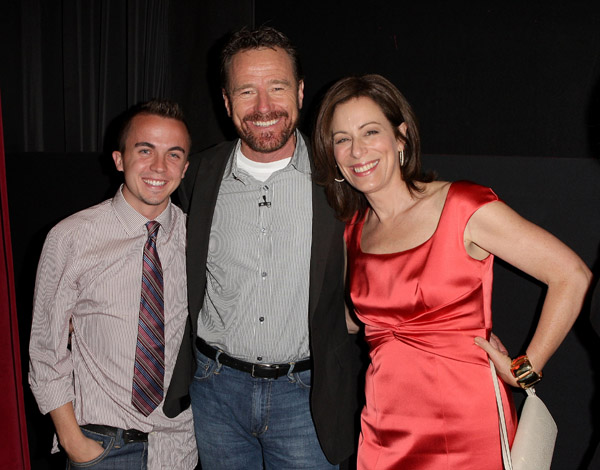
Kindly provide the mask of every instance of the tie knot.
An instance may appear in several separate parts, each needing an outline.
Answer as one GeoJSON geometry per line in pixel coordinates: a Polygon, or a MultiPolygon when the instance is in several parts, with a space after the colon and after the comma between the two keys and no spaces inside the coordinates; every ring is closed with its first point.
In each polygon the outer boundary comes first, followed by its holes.
{"type": "Polygon", "coordinates": [[[155,221],[150,221],[145,224],[145,225],[148,231],[149,238],[150,237],[156,237],[157,232],[160,226],[160,223],[155,221]]]}

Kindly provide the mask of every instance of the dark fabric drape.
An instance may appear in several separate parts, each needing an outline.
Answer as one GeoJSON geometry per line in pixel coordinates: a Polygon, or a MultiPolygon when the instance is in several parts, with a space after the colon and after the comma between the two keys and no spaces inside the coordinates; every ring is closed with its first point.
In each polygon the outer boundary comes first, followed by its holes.
{"type": "Polygon", "coordinates": [[[12,143],[17,151],[92,152],[102,150],[105,131],[110,121],[133,104],[155,97],[169,97],[168,20],[169,0],[91,0],[83,2],[76,0],[22,0],[19,15],[21,20],[20,37],[22,56],[23,121],[25,130],[22,142],[12,143]]]}
{"type": "Polygon", "coordinates": [[[0,99],[0,219],[1,223],[0,240],[0,370],[0,383],[4,394],[0,402],[0,415],[2,422],[0,426],[0,468],[17,470],[30,468],[22,383],[19,341],[13,271],[7,192],[1,104],[0,99]]]}
{"type": "Polygon", "coordinates": [[[12,118],[6,122],[6,152],[10,154],[28,152],[68,153],[110,151],[111,121],[132,104],[155,97],[168,98],[181,103],[187,117],[195,150],[202,149],[235,135],[224,110],[218,78],[220,40],[231,30],[254,23],[254,1],[190,0],[21,0],[17,2],[3,2],[0,13],[0,85],[11,92],[5,99],[5,109],[12,118]]]}
{"type": "Polygon", "coordinates": [[[186,0],[21,0],[17,2],[3,2],[0,12],[0,85],[11,92],[5,100],[5,110],[10,112],[11,119],[6,124],[6,152],[10,154],[28,152],[68,153],[110,151],[111,121],[132,104],[155,97],[170,98],[183,106],[190,128],[195,150],[202,149],[234,135],[225,111],[218,81],[218,53],[221,38],[231,30],[254,23],[254,1],[186,0]]]}

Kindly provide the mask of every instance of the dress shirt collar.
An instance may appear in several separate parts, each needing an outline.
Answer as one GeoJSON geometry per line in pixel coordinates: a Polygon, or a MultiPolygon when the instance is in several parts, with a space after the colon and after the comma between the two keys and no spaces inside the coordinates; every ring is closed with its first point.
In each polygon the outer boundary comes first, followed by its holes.
{"type": "MultiPolygon", "coordinates": [[[[123,185],[121,185],[112,201],[112,206],[119,220],[129,235],[138,235],[142,233],[147,234],[145,225],[149,220],[134,209],[125,199],[122,193],[123,185]]],[[[173,227],[173,219],[170,199],[169,203],[163,212],[153,220],[160,222],[161,228],[158,233],[158,237],[160,237],[160,233],[163,229],[166,233],[170,233],[173,227]]]]}
{"type": "MultiPolygon", "coordinates": [[[[297,130],[295,131],[296,141],[296,146],[290,162],[282,171],[286,171],[292,168],[300,172],[310,175],[311,173],[310,162],[309,160],[307,146],[301,133],[297,130]]],[[[241,151],[241,139],[238,139],[232,153],[229,158],[224,174],[223,179],[237,179],[243,182],[245,181],[245,173],[241,173],[237,165],[237,160],[235,157],[238,151],[241,151]]]]}

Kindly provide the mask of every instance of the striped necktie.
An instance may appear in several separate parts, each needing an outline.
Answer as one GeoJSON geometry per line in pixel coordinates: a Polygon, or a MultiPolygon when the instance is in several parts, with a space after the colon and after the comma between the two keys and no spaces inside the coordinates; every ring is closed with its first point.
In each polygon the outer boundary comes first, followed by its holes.
{"type": "Polygon", "coordinates": [[[133,382],[132,403],[141,413],[147,416],[159,405],[163,398],[164,356],[165,343],[164,336],[163,272],[156,247],[156,237],[160,224],[154,220],[145,224],[148,231],[148,238],[144,247],[143,258],[141,297],[133,382]]]}

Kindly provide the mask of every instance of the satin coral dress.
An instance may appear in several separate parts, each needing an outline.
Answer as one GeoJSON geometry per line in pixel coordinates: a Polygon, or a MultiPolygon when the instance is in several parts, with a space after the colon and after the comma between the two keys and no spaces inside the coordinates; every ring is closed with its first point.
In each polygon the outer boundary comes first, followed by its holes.
{"type": "MultiPolygon", "coordinates": [[[[347,245],[350,292],[357,316],[364,324],[371,362],[366,375],[366,404],[361,415],[361,432],[358,455],[358,470],[502,470],[502,462],[496,401],[487,354],[473,343],[475,335],[488,338],[492,327],[491,306],[493,255],[481,261],[470,258],[464,247],[463,234],[469,218],[480,207],[498,199],[491,189],[466,182],[454,182],[450,187],[436,231],[428,241],[404,252],[385,254],[362,253],[360,243],[364,219],[347,225],[345,235],[347,245]]],[[[516,415],[508,387],[501,384],[508,431],[512,443],[516,425],[516,415]]]]}

